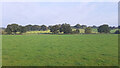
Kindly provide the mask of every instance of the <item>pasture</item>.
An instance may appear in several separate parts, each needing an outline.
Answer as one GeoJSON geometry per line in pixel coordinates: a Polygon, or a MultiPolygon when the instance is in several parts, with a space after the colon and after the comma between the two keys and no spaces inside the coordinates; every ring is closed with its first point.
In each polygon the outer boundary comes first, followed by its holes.
{"type": "Polygon", "coordinates": [[[3,66],[117,66],[118,64],[118,35],[116,34],[88,34],[82,35],[78,34],[80,35],[3,35],[2,38],[2,54],[3,52],[2,58],[2,62],[3,66]]]}

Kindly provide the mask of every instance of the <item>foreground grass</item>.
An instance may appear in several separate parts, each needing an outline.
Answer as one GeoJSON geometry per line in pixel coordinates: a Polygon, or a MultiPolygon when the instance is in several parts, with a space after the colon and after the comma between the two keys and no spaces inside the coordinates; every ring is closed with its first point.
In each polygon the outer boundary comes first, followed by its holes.
{"type": "Polygon", "coordinates": [[[118,65],[118,35],[112,34],[97,34],[91,35],[93,34],[90,34],[86,35],[14,35],[3,35],[2,45],[3,49],[3,66],[102,66],[113,66],[118,65]]]}

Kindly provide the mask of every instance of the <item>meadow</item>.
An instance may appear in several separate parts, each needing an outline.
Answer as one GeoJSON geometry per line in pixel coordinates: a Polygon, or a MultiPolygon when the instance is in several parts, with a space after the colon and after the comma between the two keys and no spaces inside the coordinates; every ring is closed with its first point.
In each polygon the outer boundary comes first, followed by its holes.
{"type": "Polygon", "coordinates": [[[41,35],[37,34],[39,35],[2,35],[2,65],[5,66],[117,66],[118,64],[118,35],[116,34],[85,34],[67,35],[41,35]]]}

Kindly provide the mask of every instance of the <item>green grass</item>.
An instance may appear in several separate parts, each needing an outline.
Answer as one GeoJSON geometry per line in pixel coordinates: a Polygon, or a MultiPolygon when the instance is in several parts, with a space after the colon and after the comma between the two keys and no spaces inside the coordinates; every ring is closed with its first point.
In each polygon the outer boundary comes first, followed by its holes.
{"type": "Polygon", "coordinates": [[[3,66],[114,66],[118,65],[118,35],[112,34],[88,34],[84,35],[3,35],[2,44],[3,54],[2,56],[3,66]]]}

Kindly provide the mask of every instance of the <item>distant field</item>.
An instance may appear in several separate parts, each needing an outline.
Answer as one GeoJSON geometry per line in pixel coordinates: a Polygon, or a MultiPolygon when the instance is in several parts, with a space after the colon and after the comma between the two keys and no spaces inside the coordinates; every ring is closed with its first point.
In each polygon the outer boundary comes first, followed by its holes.
{"type": "Polygon", "coordinates": [[[118,65],[118,35],[114,34],[88,34],[84,35],[3,35],[2,43],[3,51],[2,59],[3,57],[3,66],[102,66],[113,66],[118,65]]]}

